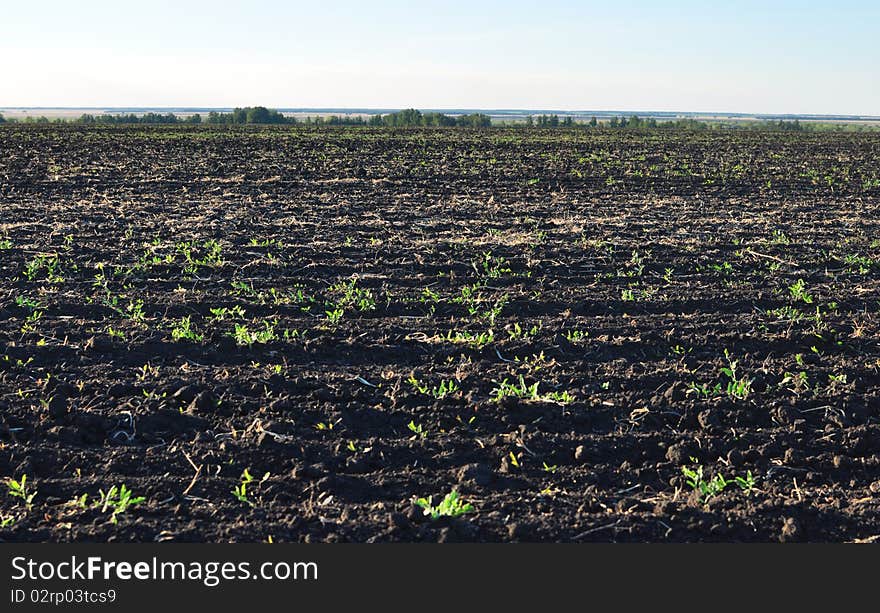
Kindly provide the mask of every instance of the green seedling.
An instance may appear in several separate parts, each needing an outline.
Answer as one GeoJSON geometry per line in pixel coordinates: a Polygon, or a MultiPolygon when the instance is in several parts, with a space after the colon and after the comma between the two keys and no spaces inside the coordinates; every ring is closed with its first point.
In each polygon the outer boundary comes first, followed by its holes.
{"type": "Polygon", "coordinates": [[[336,326],[344,315],[344,310],[341,308],[335,308],[337,309],[329,310],[325,311],[328,323],[333,326],[336,326]]]}
{"type": "Polygon", "coordinates": [[[477,333],[472,333],[468,331],[454,331],[450,330],[442,340],[457,344],[465,344],[470,346],[475,349],[481,349],[494,341],[494,333],[491,328],[485,332],[477,333]]]}
{"type": "Polygon", "coordinates": [[[185,316],[180,321],[172,323],[171,334],[174,341],[187,340],[194,342],[200,342],[204,339],[204,335],[196,333],[192,327],[191,316],[185,316]]]}
{"type": "MultiPolygon", "coordinates": [[[[704,504],[708,504],[712,499],[723,491],[730,482],[719,473],[707,480],[704,476],[704,468],[700,465],[695,465],[695,468],[682,467],[682,472],[685,477],[686,482],[691,488],[699,493],[700,501],[704,504]]],[[[691,457],[691,461],[696,464],[696,459],[691,457]]]]}
{"type": "MultiPolygon", "coordinates": [[[[245,503],[252,507],[256,507],[256,503],[249,498],[248,486],[255,481],[254,477],[250,474],[249,469],[246,468],[241,475],[239,484],[233,488],[232,493],[235,498],[241,502],[245,503]]],[[[268,471],[259,482],[260,484],[269,478],[270,474],[268,471]]]]}
{"type": "Polygon", "coordinates": [[[813,303],[813,296],[807,292],[805,283],[802,279],[798,279],[796,282],[788,287],[792,299],[796,301],[801,301],[807,304],[813,303]]]}
{"type": "Polygon", "coordinates": [[[531,385],[526,384],[522,375],[519,375],[518,382],[512,383],[506,378],[501,382],[491,392],[492,398],[495,402],[499,402],[506,397],[513,397],[531,400],[537,400],[541,398],[538,392],[539,383],[536,382],[531,385]]]}
{"type": "Polygon", "coordinates": [[[43,305],[38,301],[32,298],[22,295],[18,295],[15,299],[15,303],[18,307],[26,309],[32,312],[43,308],[43,305]]]}
{"type": "Polygon", "coordinates": [[[99,497],[93,506],[100,507],[102,514],[111,511],[110,522],[114,524],[118,523],[118,516],[124,513],[131,507],[141,504],[146,500],[145,497],[133,497],[131,491],[123,484],[123,485],[110,487],[108,491],[99,490],[99,497]]]}
{"type": "Polygon", "coordinates": [[[771,244],[780,245],[787,245],[791,243],[790,238],[781,230],[774,230],[770,242],[771,244]]]}
{"type": "Polygon", "coordinates": [[[24,276],[31,282],[36,280],[42,270],[46,271],[47,280],[51,283],[61,283],[65,280],[60,274],[60,262],[57,255],[49,255],[39,254],[25,264],[24,276]]]}
{"type": "Polygon", "coordinates": [[[410,375],[408,381],[415,390],[424,395],[428,395],[439,400],[447,396],[460,391],[460,388],[454,380],[444,380],[437,386],[431,387],[419,381],[414,375],[410,375]]]}
{"type": "Polygon", "coordinates": [[[407,425],[408,429],[419,437],[424,439],[428,436],[428,432],[422,424],[416,424],[411,420],[407,425]]]}
{"type": "Polygon", "coordinates": [[[805,371],[801,371],[797,373],[785,372],[784,376],[779,385],[781,387],[791,386],[788,389],[795,394],[799,394],[810,389],[808,378],[805,371]]]}
{"type": "Polygon", "coordinates": [[[535,325],[528,329],[525,329],[516,321],[511,328],[507,330],[510,340],[525,339],[536,336],[539,330],[539,326],[535,325]]]}
{"type": "Polygon", "coordinates": [[[223,321],[229,318],[243,318],[245,315],[245,310],[239,305],[230,308],[224,307],[210,309],[211,317],[211,321],[223,321]]]}
{"type": "Polygon", "coordinates": [[[752,379],[745,377],[738,377],[737,372],[738,361],[730,359],[729,352],[725,349],[725,357],[728,361],[728,366],[721,368],[722,374],[726,376],[728,380],[726,389],[727,395],[735,399],[745,400],[751,392],[752,379]]]}
{"type": "Polygon", "coordinates": [[[482,260],[472,263],[474,270],[488,278],[494,279],[499,278],[506,274],[510,274],[512,272],[506,260],[502,257],[493,256],[490,251],[482,254],[482,260]]]}
{"type": "Polygon", "coordinates": [[[136,301],[130,301],[123,314],[125,316],[132,321],[140,323],[145,320],[144,305],[143,300],[138,300],[136,301]]]}
{"type": "Polygon", "coordinates": [[[565,337],[570,343],[576,344],[585,341],[589,337],[589,333],[585,331],[577,330],[570,330],[566,332],[565,337]]]}
{"type": "Polygon", "coordinates": [[[11,478],[7,479],[6,483],[8,490],[8,494],[13,497],[21,499],[29,510],[32,507],[34,498],[37,494],[37,490],[31,490],[27,483],[27,475],[25,474],[18,480],[11,478]]]}
{"type": "Polygon", "coordinates": [[[474,511],[473,505],[464,502],[456,490],[452,490],[438,505],[434,506],[432,502],[433,497],[423,498],[416,499],[414,503],[423,509],[426,516],[430,516],[433,521],[442,517],[450,517],[454,518],[474,511]]]}
{"type": "Polygon", "coordinates": [[[332,312],[343,311],[348,307],[352,307],[362,312],[367,311],[375,310],[376,306],[376,301],[371,290],[358,287],[358,278],[353,278],[349,280],[337,283],[329,288],[329,292],[337,296],[332,312]]]}
{"type": "Polygon", "coordinates": [[[559,391],[555,391],[542,395],[541,399],[545,401],[552,402],[563,405],[571,404],[575,399],[573,395],[567,391],[557,392],[559,391]]]}
{"type": "Polygon", "coordinates": [[[315,425],[316,430],[321,431],[332,431],[338,423],[342,420],[340,419],[335,421],[320,422],[315,425]]]}
{"type": "Polygon", "coordinates": [[[526,400],[552,402],[564,405],[574,401],[574,396],[566,391],[559,392],[555,391],[541,396],[538,390],[540,384],[536,382],[530,385],[525,382],[523,375],[519,375],[518,380],[512,383],[506,378],[498,384],[491,392],[492,398],[495,402],[499,402],[506,397],[513,397],[526,400]]]}
{"type": "Polygon", "coordinates": [[[750,495],[755,490],[756,480],[750,470],[747,472],[745,477],[735,477],[734,481],[746,495],[750,495]]]}
{"type": "Polygon", "coordinates": [[[266,344],[276,339],[275,322],[263,321],[264,326],[263,330],[251,331],[246,325],[240,324],[235,324],[234,330],[231,335],[239,346],[250,346],[256,343],[261,344],[266,344]]]}
{"type": "Polygon", "coordinates": [[[36,310],[31,313],[25,320],[20,329],[23,334],[36,331],[36,326],[43,314],[43,311],[36,310]]]}

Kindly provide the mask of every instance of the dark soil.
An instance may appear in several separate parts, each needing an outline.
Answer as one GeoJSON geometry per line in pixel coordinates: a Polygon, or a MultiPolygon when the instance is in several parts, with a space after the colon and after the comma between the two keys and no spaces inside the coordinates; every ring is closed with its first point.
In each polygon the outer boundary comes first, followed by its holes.
{"type": "Polygon", "coordinates": [[[5,127],[0,139],[0,477],[27,480],[32,505],[0,489],[0,541],[870,541],[880,536],[880,135],[497,130],[111,129],[5,127]],[[454,489],[474,510],[457,518],[430,519],[413,500],[431,495],[435,503],[454,489]],[[122,483],[146,500],[117,515],[93,501],[122,483]],[[721,491],[699,494],[682,470],[698,470],[721,491]],[[253,477],[244,502],[232,494],[246,468],[253,477]]]}

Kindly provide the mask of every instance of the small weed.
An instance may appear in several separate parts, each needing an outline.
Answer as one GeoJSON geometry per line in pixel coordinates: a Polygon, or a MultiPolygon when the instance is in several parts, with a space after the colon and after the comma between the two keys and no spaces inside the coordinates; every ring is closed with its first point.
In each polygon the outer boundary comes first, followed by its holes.
{"type": "Polygon", "coordinates": [[[102,514],[111,510],[110,522],[114,524],[118,523],[118,516],[127,511],[130,507],[138,505],[145,501],[145,497],[133,497],[131,491],[124,485],[110,487],[108,491],[99,490],[99,498],[94,504],[95,507],[100,507],[102,514]]]}
{"type": "MultiPolygon", "coordinates": [[[[715,474],[712,478],[707,480],[704,476],[704,468],[700,465],[695,465],[695,468],[682,467],[682,472],[685,477],[687,485],[699,493],[700,501],[704,504],[708,504],[712,499],[723,491],[730,482],[719,473],[715,474]]],[[[696,463],[696,458],[691,458],[692,462],[696,463]]]]}
{"type": "Polygon", "coordinates": [[[336,309],[324,311],[330,325],[335,326],[339,323],[344,314],[344,310],[341,308],[336,308],[336,309]]]}
{"type": "Polygon", "coordinates": [[[18,480],[11,478],[7,479],[6,483],[8,490],[8,494],[13,497],[21,499],[29,510],[32,507],[33,501],[38,491],[30,489],[27,483],[27,475],[25,474],[18,480]]]}
{"type": "Polygon", "coordinates": [[[737,372],[738,361],[730,359],[729,352],[725,349],[725,357],[728,361],[728,367],[721,367],[721,373],[728,378],[726,389],[727,395],[735,399],[745,400],[751,392],[751,387],[753,380],[746,377],[738,377],[737,372]]]}
{"type": "Polygon", "coordinates": [[[194,342],[200,342],[204,339],[204,335],[195,332],[192,327],[191,316],[185,316],[180,321],[172,323],[171,334],[174,341],[187,340],[194,342]]]}
{"type": "Polygon", "coordinates": [[[248,326],[241,324],[235,324],[234,330],[231,335],[239,346],[250,346],[256,343],[261,344],[269,343],[277,338],[274,322],[263,321],[264,329],[262,330],[251,331],[248,326]]]}
{"type": "Polygon", "coordinates": [[[806,284],[802,279],[798,279],[797,281],[788,287],[792,299],[796,301],[801,301],[807,304],[813,303],[813,296],[806,291],[806,284]]]}
{"type": "Polygon", "coordinates": [[[415,390],[424,395],[429,395],[436,399],[440,400],[453,393],[460,391],[460,388],[454,380],[443,380],[439,385],[432,387],[422,383],[413,375],[410,375],[408,381],[415,390]]]}
{"type": "Polygon", "coordinates": [[[428,431],[424,428],[422,424],[415,424],[412,419],[407,425],[408,429],[419,437],[425,439],[428,435],[428,431]]]}
{"type": "Polygon", "coordinates": [[[245,314],[245,310],[239,305],[230,308],[224,307],[210,309],[211,317],[211,321],[223,321],[229,318],[244,318],[245,314]]]}
{"type": "Polygon", "coordinates": [[[709,479],[705,477],[703,467],[697,463],[696,458],[690,457],[693,468],[685,466],[681,469],[688,486],[699,493],[701,504],[708,505],[711,500],[718,495],[732,483],[738,486],[745,495],[750,495],[755,489],[757,480],[749,470],[745,476],[737,476],[731,481],[718,472],[709,479]]]}
{"type": "Polygon", "coordinates": [[[506,397],[514,397],[523,399],[536,400],[540,399],[538,391],[538,381],[529,386],[524,382],[524,377],[520,374],[518,382],[512,383],[506,378],[493,389],[491,393],[494,401],[499,402],[506,397]]]}
{"type": "Polygon", "coordinates": [[[493,330],[489,328],[486,332],[474,333],[467,331],[454,331],[450,330],[442,340],[457,344],[466,344],[475,349],[480,349],[492,343],[495,339],[493,330]]]}
{"type": "Polygon", "coordinates": [[[474,511],[473,505],[464,502],[456,490],[452,490],[438,505],[434,506],[432,501],[433,497],[423,498],[419,498],[415,500],[414,504],[422,508],[426,516],[430,516],[434,520],[443,517],[457,517],[474,511]]]}
{"type": "MultiPolygon", "coordinates": [[[[256,503],[249,497],[248,486],[255,481],[254,477],[250,474],[249,469],[246,468],[241,475],[239,484],[233,488],[232,493],[235,498],[241,502],[245,503],[252,507],[256,507],[256,503]]],[[[261,483],[268,479],[271,474],[267,472],[259,482],[261,483]]]]}
{"type": "Polygon", "coordinates": [[[586,340],[589,336],[588,332],[575,329],[576,330],[570,330],[565,332],[565,337],[570,343],[575,344],[580,343],[586,340]]]}
{"type": "Polygon", "coordinates": [[[734,481],[746,495],[750,495],[755,489],[756,481],[751,471],[749,470],[744,478],[740,476],[735,477],[734,481]]]}

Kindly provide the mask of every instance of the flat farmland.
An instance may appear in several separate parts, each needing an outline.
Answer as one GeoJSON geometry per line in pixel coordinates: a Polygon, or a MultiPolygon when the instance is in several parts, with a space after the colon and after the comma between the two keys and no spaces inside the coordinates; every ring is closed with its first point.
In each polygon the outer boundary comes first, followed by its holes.
{"type": "Polygon", "coordinates": [[[366,129],[7,126],[0,130],[0,477],[0,539],[7,541],[636,541],[874,541],[880,529],[880,134],[860,133],[486,129],[366,129]]]}

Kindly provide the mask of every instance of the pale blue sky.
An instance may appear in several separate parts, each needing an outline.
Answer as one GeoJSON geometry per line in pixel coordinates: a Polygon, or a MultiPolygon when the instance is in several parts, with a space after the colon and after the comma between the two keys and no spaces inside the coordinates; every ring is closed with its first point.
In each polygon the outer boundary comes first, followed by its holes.
{"type": "Polygon", "coordinates": [[[0,27],[0,55],[3,59],[0,106],[228,106],[256,104],[279,107],[549,108],[562,109],[715,111],[726,112],[880,114],[880,0],[730,2],[619,0],[612,2],[549,0],[406,2],[397,0],[313,2],[258,0],[237,3],[196,0],[156,0],[140,3],[98,0],[32,2],[3,0],[0,27]]]}

